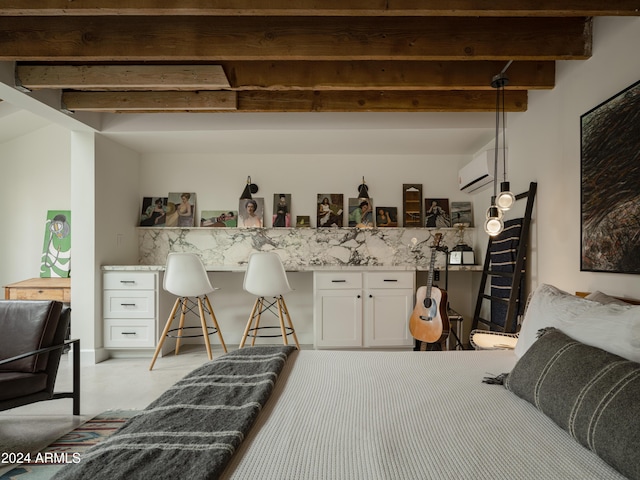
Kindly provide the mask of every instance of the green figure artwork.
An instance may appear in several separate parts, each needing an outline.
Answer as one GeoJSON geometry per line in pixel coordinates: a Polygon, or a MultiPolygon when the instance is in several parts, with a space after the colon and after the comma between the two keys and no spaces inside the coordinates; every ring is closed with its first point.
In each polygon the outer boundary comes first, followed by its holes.
{"type": "Polygon", "coordinates": [[[55,211],[49,210],[47,214],[45,229],[43,252],[41,260],[40,275],[41,278],[49,278],[53,277],[66,278],[70,276],[70,251],[71,247],[70,224],[70,211],[55,211]]]}

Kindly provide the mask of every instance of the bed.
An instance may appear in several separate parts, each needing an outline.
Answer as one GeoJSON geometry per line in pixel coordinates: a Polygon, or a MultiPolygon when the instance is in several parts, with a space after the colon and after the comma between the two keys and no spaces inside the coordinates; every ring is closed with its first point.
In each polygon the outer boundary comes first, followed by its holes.
{"type": "MultiPolygon", "coordinates": [[[[279,347],[245,349],[255,355],[280,356],[273,382],[262,382],[261,405],[252,418],[242,420],[247,428],[219,465],[209,468],[211,439],[194,449],[191,439],[180,447],[178,437],[192,435],[194,428],[209,435],[214,426],[208,425],[209,413],[182,408],[185,400],[175,398],[186,390],[178,387],[148,407],[149,412],[173,408],[173,420],[155,420],[143,426],[164,432],[184,426],[189,433],[173,433],[165,448],[149,433],[132,433],[124,427],[107,441],[108,451],[91,453],[80,464],[67,466],[54,478],[151,478],[190,478],[262,479],[600,479],[640,478],[638,459],[640,440],[640,363],[640,307],[602,304],[570,295],[546,285],[542,292],[538,289],[531,300],[516,349],[433,352],[294,351],[279,347]],[[583,447],[580,432],[584,422],[574,405],[589,406],[594,380],[584,379],[584,365],[609,372],[623,367],[624,388],[613,378],[617,390],[595,403],[600,407],[597,428],[587,424],[592,444],[583,447]],[[558,351],[573,351],[575,358],[558,360],[558,351]],[[593,329],[597,331],[595,346],[585,331],[593,329]],[[571,411],[570,426],[563,425],[562,415],[571,411]],[[566,335],[564,330],[581,335],[580,341],[566,335]],[[132,445],[137,434],[144,437],[141,445],[132,445]],[[174,401],[176,408],[163,406],[162,401],[174,401]],[[549,368],[548,358],[553,358],[558,367],[549,368]],[[118,447],[119,435],[129,439],[118,447]],[[580,391],[579,402],[570,396],[580,391]],[[602,342],[613,352],[602,350],[602,342]],[[603,359],[607,364],[592,366],[603,359]]],[[[230,403],[244,401],[245,394],[228,393],[230,403]]],[[[225,413],[223,431],[234,430],[225,413]]],[[[224,356],[209,363],[206,369],[226,360],[224,356]]],[[[607,382],[608,375],[600,374],[596,382],[607,382]]],[[[238,361],[249,353],[234,351],[238,361]]],[[[205,386],[204,399],[195,403],[210,402],[205,386]]]]}

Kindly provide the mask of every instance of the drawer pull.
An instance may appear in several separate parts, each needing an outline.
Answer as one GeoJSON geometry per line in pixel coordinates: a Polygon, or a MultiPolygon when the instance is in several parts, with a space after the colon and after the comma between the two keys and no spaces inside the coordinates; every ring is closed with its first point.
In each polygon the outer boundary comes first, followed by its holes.
{"type": "Polygon", "coordinates": [[[121,306],[126,307],[134,307],[137,305],[134,303],[121,303],[121,306]]]}
{"type": "Polygon", "coordinates": [[[395,279],[385,279],[382,281],[387,282],[396,282],[399,280],[395,279]]]}
{"type": "Polygon", "coordinates": [[[134,332],[121,332],[122,335],[135,335],[138,333],[134,332]]]}
{"type": "Polygon", "coordinates": [[[343,280],[331,280],[332,283],[346,283],[346,280],[342,279],[343,280]]]}
{"type": "Polygon", "coordinates": [[[120,283],[127,284],[134,284],[137,282],[134,280],[120,280],[120,283]]]}

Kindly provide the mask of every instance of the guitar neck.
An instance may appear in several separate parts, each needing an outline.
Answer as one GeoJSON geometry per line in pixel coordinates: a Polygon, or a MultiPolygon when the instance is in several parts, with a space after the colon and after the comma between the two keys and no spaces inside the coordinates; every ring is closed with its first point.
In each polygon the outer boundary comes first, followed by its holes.
{"type": "Polygon", "coordinates": [[[431,298],[431,293],[433,282],[434,273],[434,269],[436,254],[436,249],[432,248],[431,252],[431,256],[429,269],[427,283],[426,288],[427,296],[431,298]]]}

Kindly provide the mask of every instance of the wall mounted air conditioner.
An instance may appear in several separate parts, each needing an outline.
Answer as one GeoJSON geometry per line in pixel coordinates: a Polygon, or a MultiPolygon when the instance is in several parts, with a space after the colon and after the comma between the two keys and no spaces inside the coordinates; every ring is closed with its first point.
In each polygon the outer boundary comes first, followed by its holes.
{"type": "MultiPolygon", "coordinates": [[[[458,177],[459,185],[459,189],[465,193],[474,194],[486,189],[493,184],[494,178],[494,171],[495,149],[492,149],[482,152],[474,157],[471,162],[460,169],[458,177]]],[[[503,149],[498,150],[498,184],[502,181],[504,175],[503,160],[503,149]]]]}

